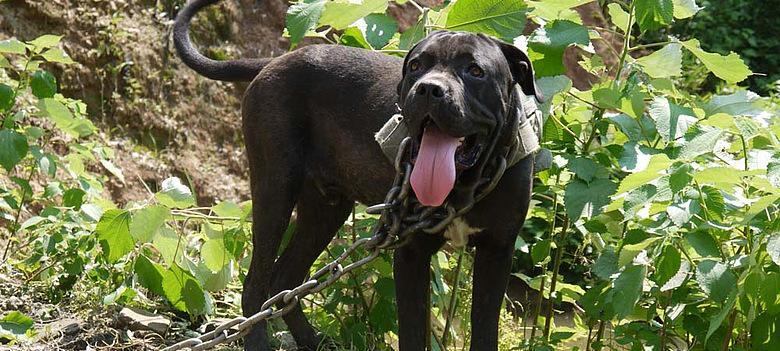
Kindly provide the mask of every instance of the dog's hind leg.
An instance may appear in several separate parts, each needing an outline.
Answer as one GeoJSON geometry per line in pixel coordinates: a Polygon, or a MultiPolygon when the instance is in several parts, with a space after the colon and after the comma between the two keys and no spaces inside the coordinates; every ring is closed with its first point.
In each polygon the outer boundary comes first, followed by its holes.
{"type": "MultiPolygon", "coordinates": [[[[245,316],[250,316],[260,311],[261,305],[269,296],[272,269],[284,233],[288,225],[291,214],[302,185],[303,170],[301,153],[294,146],[288,147],[289,152],[281,153],[264,153],[260,147],[251,143],[257,142],[250,139],[247,143],[252,177],[253,221],[253,250],[250,267],[245,279],[242,297],[242,309],[245,316]],[[266,159],[270,154],[272,159],[266,159]]],[[[259,322],[245,338],[245,351],[270,351],[266,322],[259,322]]]]}
{"type": "MultiPolygon", "coordinates": [[[[290,242],[281,255],[274,267],[271,290],[273,293],[286,289],[291,289],[301,284],[308,274],[311,266],[317,258],[325,249],[340,228],[351,211],[353,202],[343,198],[337,199],[326,198],[312,183],[306,181],[297,204],[297,218],[295,232],[290,242]]],[[[300,350],[316,351],[322,339],[308,322],[300,305],[283,317],[300,350]]]]}

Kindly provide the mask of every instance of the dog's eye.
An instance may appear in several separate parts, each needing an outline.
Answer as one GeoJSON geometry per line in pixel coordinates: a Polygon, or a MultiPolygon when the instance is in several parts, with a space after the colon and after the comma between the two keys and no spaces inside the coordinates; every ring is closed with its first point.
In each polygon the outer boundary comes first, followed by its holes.
{"type": "Polygon", "coordinates": [[[418,70],[420,68],[420,64],[418,60],[412,60],[409,64],[409,68],[410,72],[414,72],[418,70]]]}
{"type": "Polygon", "coordinates": [[[484,72],[482,68],[475,64],[469,66],[468,71],[469,74],[474,77],[480,78],[484,77],[484,72]]]}

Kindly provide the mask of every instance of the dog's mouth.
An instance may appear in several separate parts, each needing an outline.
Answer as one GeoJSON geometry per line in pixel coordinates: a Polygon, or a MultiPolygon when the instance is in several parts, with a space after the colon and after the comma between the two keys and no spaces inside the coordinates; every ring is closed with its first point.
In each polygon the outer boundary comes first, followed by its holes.
{"type": "Polygon", "coordinates": [[[461,137],[457,137],[449,135],[436,125],[429,116],[423,121],[420,134],[414,139],[412,147],[412,159],[413,167],[410,182],[419,202],[426,206],[441,206],[454,187],[458,174],[474,166],[477,162],[483,150],[483,146],[477,133],[461,137]]]}

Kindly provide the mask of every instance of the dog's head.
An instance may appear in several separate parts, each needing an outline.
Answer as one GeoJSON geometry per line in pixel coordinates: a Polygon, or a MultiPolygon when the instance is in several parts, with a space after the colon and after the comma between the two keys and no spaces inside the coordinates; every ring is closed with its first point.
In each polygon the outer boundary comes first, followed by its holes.
{"type": "Polygon", "coordinates": [[[425,206],[440,206],[455,186],[466,179],[478,180],[490,156],[497,147],[496,142],[509,126],[517,124],[518,84],[526,95],[535,95],[540,102],[542,98],[535,85],[533,70],[528,56],[516,47],[485,35],[460,32],[437,31],[428,36],[410,50],[405,59],[403,69],[403,77],[398,86],[399,102],[413,138],[413,159],[414,165],[411,177],[412,187],[419,201],[425,206]]]}

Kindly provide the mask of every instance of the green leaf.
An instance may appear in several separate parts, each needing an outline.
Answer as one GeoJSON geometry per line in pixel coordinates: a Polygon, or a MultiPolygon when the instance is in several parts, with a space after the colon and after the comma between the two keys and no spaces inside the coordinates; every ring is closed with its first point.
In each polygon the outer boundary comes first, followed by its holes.
{"type": "Polygon", "coordinates": [[[763,312],[756,317],[752,324],[750,324],[750,345],[752,351],[774,351],[780,340],[780,315],[773,314],[768,312],[763,312]]]}
{"type": "Polygon", "coordinates": [[[38,107],[42,115],[52,120],[59,129],[76,137],[83,137],[92,134],[95,130],[95,128],[91,121],[84,119],[78,119],[74,118],[69,109],[64,104],[53,98],[46,98],[39,100],[38,107]]]}
{"type": "Polygon", "coordinates": [[[335,0],[333,1],[327,1],[319,21],[319,25],[328,25],[336,29],[344,29],[360,19],[372,13],[384,13],[387,8],[388,0],[363,0],[359,3],[347,0],[335,0]]]}
{"type": "Polygon", "coordinates": [[[0,164],[8,173],[24,158],[28,151],[29,147],[26,138],[22,135],[12,130],[6,129],[2,129],[0,132],[0,164]]]}
{"type": "Polygon", "coordinates": [[[767,252],[775,264],[780,265],[780,233],[774,233],[769,237],[766,248],[767,252]]]}
{"type": "Polygon", "coordinates": [[[47,71],[39,70],[34,72],[31,78],[30,86],[34,95],[40,99],[45,98],[50,98],[54,96],[57,91],[57,86],[55,77],[47,71]]]}
{"type": "Polygon", "coordinates": [[[531,56],[537,76],[553,76],[565,73],[565,68],[563,64],[563,56],[565,49],[569,46],[574,44],[587,45],[590,43],[588,31],[585,27],[576,23],[565,20],[556,20],[536,30],[529,39],[528,48],[534,52],[531,56]]]}
{"type": "Polygon", "coordinates": [[[11,311],[4,316],[0,321],[0,336],[2,336],[4,331],[10,332],[12,334],[17,336],[24,335],[33,327],[34,323],[32,318],[18,311],[11,311]]]}
{"type": "Polygon", "coordinates": [[[674,10],[673,12],[674,18],[683,19],[693,17],[696,13],[702,9],[696,4],[695,0],[674,0],[674,10]]]}
{"type": "Polygon", "coordinates": [[[762,197],[750,205],[750,209],[746,212],[745,217],[742,222],[742,224],[747,224],[756,216],[764,212],[764,210],[775,203],[780,198],[780,194],[771,194],[762,197]]]}
{"type": "Polygon", "coordinates": [[[523,0],[459,0],[452,7],[447,18],[445,27],[450,30],[484,33],[506,41],[511,41],[516,37],[520,36],[525,27],[526,15],[529,9],[523,0]]]}
{"type": "Polygon", "coordinates": [[[104,256],[108,262],[113,263],[123,257],[134,249],[135,243],[129,232],[129,224],[131,219],[131,215],[128,211],[117,209],[112,209],[105,212],[98,223],[95,230],[104,256]]]}
{"type": "Polygon", "coordinates": [[[176,308],[180,310],[196,316],[208,313],[207,296],[197,279],[188,272],[184,271],[176,265],[172,265],[163,275],[162,286],[166,299],[176,308]]]}
{"type": "Polygon", "coordinates": [[[184,244],[179,236],[171,229],[165,226],[159,228],[155,235],[153,237],[153,244],[162,257],[164,261],[168,266],[172,266],[180,261],[183,256],[183,246],[184,244]]]}
{"type": "Polygon", "coordinates": [[[533,9],[529,15],[530,18],[538,17],[542,19],[543,21],[536,19],[537,23],[544,23],[560,19],[565,20],[569,20],[574,22],[581,23],[581,19],[577,12],[573,8],[580,6],[587,3],[592,2],[592,0],[544,0],[540,1],[529,1],[527,2],[533,9]]]}
{"type": "Polygon", "coordinates": [[[634,2],[636,18],[636,21],[639,25],[641,31],[654,30],[661,28],[672,23],[673,19],[673,4],[672,0],[637,0],[634,2]]]}
{"type": "Polygon", "coordinates": [[[303,2],[290,6],[287,11],[286,18],[286,27],[290,36],[291,47],[295,47],[309,30],[314,29],[318,22],[324,10],[326,2],[325,0],[318,0],[320,1],[307,2],[303,2]]]}
{"type": "Polygon", "coordinates": [[[21,42],[16,39],[8,39],[0,41],[0,53],[22,54],[22,55],[26,53],[26,48],[25,44],[21,42]]]}
{"type": "Polygon", "coordinates": [[[674,224],[678,226],[682,226],[688,223],[692,219],[694,215],[698,213],[699,207],[698,203],[691,200],[688,200],[684,202],[671,205],[666,208],[666,212],[669,218],[674,224]]]}
{"type": "Polygon", "coordinates": [[[180,182],[182,181],[177,177],[166,178],[162,183],[162,187],[161,191],[155,194],[156,199],[162,204],[170,208],[186,208],[195,205],[195,200],[190,188],[180,182]]]}
{"type": "Polygon", "coordinates": [[[0,55],[0,68],[12,68],[12,66],[8,59],[6,58],[2,55],[0,55]]]}
{"type": "Polygon", "coordinates": [[[677,105],[668,101],[665,97],[656,97],[650,105],[649,114],[656,124],[656,127],[662,138],[667,142],[675,140],[683,136],[690,126],[694,124],[697,120],[694,113],[691,109],[677,105]]]}
{"type": "Polygon", "coordinates": [[[683,284],[688,277],[690,269],[690,264],[684,260],[680,262],[680,266],[676,273],[672,277],[668,279],[666,283],[660,287],[660,291],[664,292],[676,289],[683,285],[683,284]]]}
{"type": "Polygon", "coordinates": [[[780,275],[776,272],[769,272],[764,275],[760,282],[758,293],[760,300],[766,307],[768,312],[775,313],[779,312],[778,305],[780,298],[780,275]]]}
{"type": "MultiPolygon", "coordinates": [[[[621,267],[625,266],[631,263],[637,256],[641,252],[647,249],[655,243],[661,239],[658,237],[650,237],[634,243],[630,244],[625,244],[621,249],[618,258],[618,266],[621,267]]],[[[636,230],[631,230],[629,234],[633,232],[638,233],[645,234],[640,231],[636,230]]],[[[627,238],[624,242],[630,242],[627,238]]],[[[628,233],[627,236],[628,239],[628,233]]]]}
{"type": "Polygon", "coordinates": [[[157,264],[152,262],[144,255],[139,255],[136,260],[133,268],[139,284],[155,294],[161,296],[165,296],[165,293],[163,289],[163,281],[165,273],[165,268],[157,264]]]}
{"type": "Polygon", "coordinates": [[[572,81],[564,75],[541,77],[536,82],[537,87],[541,90],[545,100],[539,107],[545,116],[549,115],[554,96],[561,93],[569,91],[572,86],[572,81]]]}
{"type": "Polygon", "coordinates": [[[371,45],[367,42],[362,31],[356,27],[348,27],[339,38],[339,43],[343,45],[360,48],[367,49],[372,49],[371,45]]]}
{"type": "Polygon", "coordinates": [[[64,50],[55,47],[50,49],[46,51],[41,55],[46,61],[51,62],[66,64],[71,64],[75,63],[67,54],[64,50]]]}
{"type": "Polygon", "coordinates": [[[589,183],[579,180],[575,180],[568,184],[565,190],[564,199],[567,214],[574,220],[584,217],[589,218],[597,215],[601,213],[601,209],[610,202],[610,196],[615,194],[616,184],[606,179],[596,179],[589,183]]]}
{"type": "Polygon", "coordinates": [[[705,257],[718,257],[721,253],[718,242],[713,237],[709,232],[705,231],[697,231],[685,235],[685,238],[688,242],[700,256],[705,257]]]}
{"type": "Polygon", "coordinates": [[[110,160],[106,159],[100,159],[100,164],[113,175],[116,177],[124,184],[125,180],[122,170],[111,162],[110,160]]]}
{"type": "Polygon", "coordinates": [[[698,135],[683,145],[680,157],[685,160],[691,160],[700,155],[713,152],[717,141],[721,138],[723,131],[719,129],[714,129],[698,135]]]}
{"type": "Polygon", "coordinates": [[[737,277],[729,268],[726,264],[711,260],[703,260],[697,265],[696,280],[700,287],[708,297],[719,303],[724,303],[732,291],[736,289],[737,277]]]}
{"type": "Polygon", "coordinates": [[[638,142],[649,140],[654,131],[654,127],[649,119],[643,116],[644,121],[641,125],[635,118],[625,114],[620,114],[616,115],[608,116],[608,120],[617,126],[623,134],[625,134],[631,141],[638,142]]]}
{"type": "Polygon", "coordinates": [[[592,272],[601,279],[606,280],[610,279],[611,276],[618,271],[618,257],[613,246],[606,246],[594,263],[592,267],[592,272]]]}
{"type": "Polygon", "coordinates": [[[49,34],[44,35],[40,36],[32,41],[29,42],[29,44],[34,46],[36,52],[41,52],[42,50],[56,46],[61,40],[62,36],[53,35],[49,34]]]}
{"type": "Polygon", "coordinates": [[[608,7],[608,12],[612,20],[612,23],[620,29],[624,34],[629,32],[628,28],[629,16],[627,12],[617,3],[610,3],[606,6],[608,7]]]}
{"type": "Polygon", "coordinates": [[[75,209],[75,210],[79,210],[84,202],[84,197],[86,196],[86,192],[81,189],[76,188],[72,188],[65,191],[63,195],[63,206],[67,207],[71,207],[75,209]]]}
{"type": "Polygon", "coordinates": [[[7,85],[0,83],[0,112],[8,110],[14,105],[15,99],[15,93],[13,88],[7,85]]]}
{"type": "Polygon", "coordinates": [[[626,218],[631,218],[635,216],[637,211],[653,201],[653,199],[657,193],[657,189],[655,185],[649,184],[645,184],[628,193],[624,199],[623,208],[624,209],[626,218]]]}
{"type": "Polygon", "coordinates": [[[599,165],[592,160],[585,158],[581,157],[577,157],[569,161],[568,168],[578,176],[581,179],[587,182],[591,181],[596,177],[603,178],[607,178],[607,173],[603,166],[599,165]]]}
{"type": "Polygon", "coordinates": [[[767,179],[771,185],[777,188],[780,188],[780,160],[775,159],[769,162],[767,166],[767,179]]]}
{"type": "Polygon", "coordinates": [[[703,107],[707,116],[709,117],[720,113],[730,115],[726,118],[733,116],[756,116],[764,112],[762,105],[761,97],[753,92],[746,90],[741,90],[732,94],[726,95],[716,95],[707,103],[703,107]]]}
{"type": "Polygon", "coordinates": [[[728,56],[723,56],[716,53],[708,53],[701,49],[698,39],[691,39],[680,43],[687,49],[697,57],[713,74],[729,83],[737,83],[742,81],[753,73],[736,53],[730,52],[728,56]]]}
{"type": "Polygon", "coordinates": [[[678,43],[671,43],[656,51],[649,55],[637,59],[637,61],[643,68],[644,72],[653,78],[663,78],[679,76],[681,75],[682,63],[682,54],[681,45],[678,43]]]}
{"type": "Polygon", "coordinates": [[[743,117],[742,116],[734,118],[735,125],[739,131],[742,136],[746,139],[746,141],[751,139],[761,133],[761,127],[752,119],[748,117],[743,117]]]}
{"type": "Polygon", "coordinates": [[[421,19],[416,23],[401,34],[399,41],[399,49],[404,50],[409,50],[416,44],[426,36],[425,27],[421,19]]]}
{"type": "Polygon", "coordinates": [[[223,201],[212,207],[212,211],[216,214],[221,217],[233,217],[238,219],[243,218],[245,214],[243,209],[237,204],[233,202],[227,201],[223,201]]]}
{"type": "Polygon", "coordinates": [[[164,225],[165,221],[169,216],[170,212],[168,208],[158,205],[154,205],[142,209],[136,212],[129,227],[130,234],[134,237],[137,242],[144,243],[151,242],[155,233],[164,225]]]}
{"type": "Polygon", "coordinates": [[[678,273],[681,267],[681,254],[673,245],[666,245],[654,265],[655,269],[654,275],[654,280],[659,287],[663,286],[673,277],[678,273]]]}
{"type": "Polygon", "coordinates": [[[633,265],[626,268],[613,283],[612,296],[612,301],[615,312],[618,318],[622,318],[627,316],[633,312],[634,307],[638,301],[641,295],[643,287],[643,283],[646,273],[646,266],[633,265]]]}
{"type": "Polygon", "coordinates": [[[384,14],[370,14],[364,18],[365,28],[359,26],[363,32],[366,39],[371,46],[376,49],[380,49],[386,46],[398,30],[398,25],[394,19],[384,14]]]}
{"type": "Polygon", "coordinates": [[[666,170],[673,162],[664,154],[652,155],[648,162],[647,166],[644,170],[630,174],[622,180],[616,194],[621,194],[634,189],[651,181],[661,177],[660,171],[666,170]]]}
{"type": "Polygon", "coordinates": [[[201,248],[201,256],[206,266],[213,272],[219,272],[224,266],[230,262],[230,260],[222,238],[213,238],[206,241],[201,248]]]}
{"type": "Polygon", "coordinates": [[[546,239],[537,242],[532,246],[531,251],[531,256],[534,263],[537,264],[544,261],[550,257],[551,244],[552,244],[551,240],[546,239]]]}
{"type": "Polygon", "coordinates": [[[736,300],[737,295],[737,291],[732,286],[731,292],[727,295],[727,299],[723,305],[723,307],[715,317],[711,319],[705,339],[705,344],[709,339],[721,325],[727,316],[733,308],[736,300]]]}

